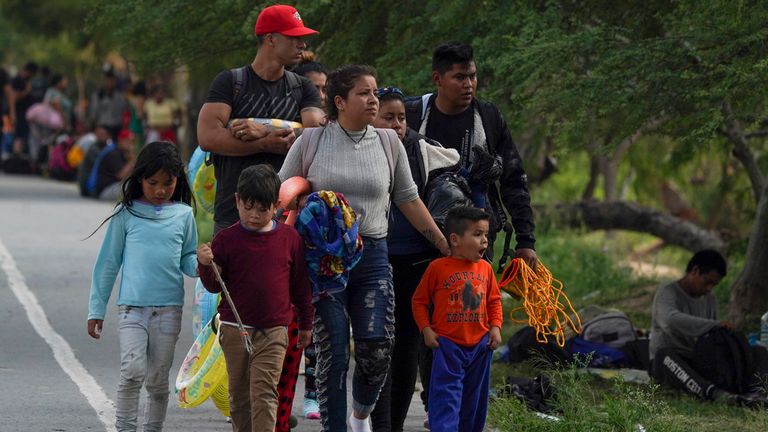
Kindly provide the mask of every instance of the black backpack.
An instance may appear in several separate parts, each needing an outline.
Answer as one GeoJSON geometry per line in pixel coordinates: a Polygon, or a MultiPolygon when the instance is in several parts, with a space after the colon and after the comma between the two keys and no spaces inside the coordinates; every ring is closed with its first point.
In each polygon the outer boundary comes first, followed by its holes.
{"type": "Polygon", "coordinates": [[[424,203],[435,222],[441,230],[445,231],[445,221],[450,210],[456,207],[463,206],[474,206],[471,197],[471,191],[466,179],[461,175],[453,171],[445,171],[431,177],[427,183],[424,192],[424,203]]]}
{"type": "Polygon", "coordinates": [[[694,346],[691,366],[706,379],[710,380],[716,387],[733,393],[740,394],[746,391],[755,373],[755,366],[751,348],[743,334],[718,326],[699,337],[694,346]]]}

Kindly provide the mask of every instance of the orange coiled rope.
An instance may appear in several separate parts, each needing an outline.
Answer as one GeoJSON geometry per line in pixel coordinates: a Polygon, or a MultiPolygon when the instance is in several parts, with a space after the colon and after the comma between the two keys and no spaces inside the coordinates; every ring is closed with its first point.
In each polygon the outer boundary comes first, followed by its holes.
{"type": "Polygon", "coordinates": [[[526,323],[535,329],[537,341],[541,343],[547,343],[550,336],[554,336],[556,342],[560,347],[564,347],[565,341],[564,329],[566,324],[572,328],[577,334],[581,333],[582,328],[580,319],[567,296],[563,291],[563,284],[552,276],[551,272],[539,261],[535,272],[521,259],[515,258],[505,267],[499,282],[499,288],[518,299],[522,299],[522,306],[510,310],[510,320],[516,323],[526,323]],[[517,319],[514,314],[524,310],[529,319],[517,319]]]}

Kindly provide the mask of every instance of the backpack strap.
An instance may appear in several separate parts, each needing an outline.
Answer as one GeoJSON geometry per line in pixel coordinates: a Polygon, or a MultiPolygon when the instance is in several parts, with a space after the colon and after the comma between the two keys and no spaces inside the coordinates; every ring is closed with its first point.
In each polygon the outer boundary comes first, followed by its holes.
{"type": "Polygon", "coordinates": [[[433,95],[433,93],[427,93],[421,96],[414,96],[406,98],[406,110],[409,127],[418,131],[421,125],[425,119],[429,104],[430,99],[433,95]]]}
{"type": "Polygon", "coordinates": [[[391,196],[394,189],[395,172],[398,160],[400,154],[399,149],[399,139],[393,129],[380,129],[375,129],[378,134],[383,146],[389,166],[390,177],[389,192],[391,196]]]}
{"type": "Polygon", "coordinates": [[[311,128],[305,128],[301,135],[302,139],[300,145],[301,157],[302,177],[307,178],[309,168],[311,165],[318,148],[320,139],[324,130],[324,127],[315,127],[311,128]]]}
{"type": "Polygon", "coordinates": [[[427,93],[421,96],[421,115],[420,117],[422,123],[423,122],[426,116],[427,108],[428,110],[429,101],[433,93],[427,93]]]}
{"type": "Polygon", "coordinates": [[[285,70],[287,84],[296,103],[300,108],[300,104],[303,95],[303,91],[301,77],[297,74],[291,71],[285,70]]]}
{"type": "Polygon", "coordinates": [[[231,69],[230,72],[232,76],[234,85],[233,86],[233,99],[232,110],[236,106],[242,93],[242,90],[244,85],[246,70],[251,65],[248,65],[237,68],[231,69]]]}

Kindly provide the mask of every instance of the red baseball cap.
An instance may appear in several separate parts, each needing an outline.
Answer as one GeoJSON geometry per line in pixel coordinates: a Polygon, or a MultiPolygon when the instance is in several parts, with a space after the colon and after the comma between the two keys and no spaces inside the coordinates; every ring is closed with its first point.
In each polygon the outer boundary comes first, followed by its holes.
{"type": "Polygon", "coordinates": [[[134,138],[134,134],[131,131],[124,129],[120,131],[118,135],[118,140],[128,139],[132,139],[134,138]]]}
{"type": "Polygon", "coordinates": [[[318,31],[305,27],[299,12],[293,7],[288,5],[273,5],[262,10],[259,15],[256,22],[254,31],[256,35],[262,35],[270,33],[277,33],[291,37],[300,37],[319,33],[318,31]]]}

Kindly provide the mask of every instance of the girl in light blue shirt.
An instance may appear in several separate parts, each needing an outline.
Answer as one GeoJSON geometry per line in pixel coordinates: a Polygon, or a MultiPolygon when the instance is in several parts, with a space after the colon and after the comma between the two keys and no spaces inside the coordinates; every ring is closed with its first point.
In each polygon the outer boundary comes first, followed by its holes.
{"type": "Polygon", "coordinates": [[[132,172],[122,185],[122,199],[113,213],[102,225],[108,222],[107,230],[94,266],[87,324],[88,334],[95,339],[100,339],[106,309],[117,275],[121,277],[116,302],[119,308],[118,329],[121,352],[121,372],[117,395],[116,418],[116,431],[136,431],[140,388],[145,383],[148,395],[145,411],[144,431],[161,431],[165,419],[169,394],[169,372],[181,327],[181,317],[184,298],[183,275],[197,277],[196,245],[197,241],[196,227],[191,206],[192,195],[182,161],[174,144],[167,142],[152,142],[141,149],[132,172]]]}

